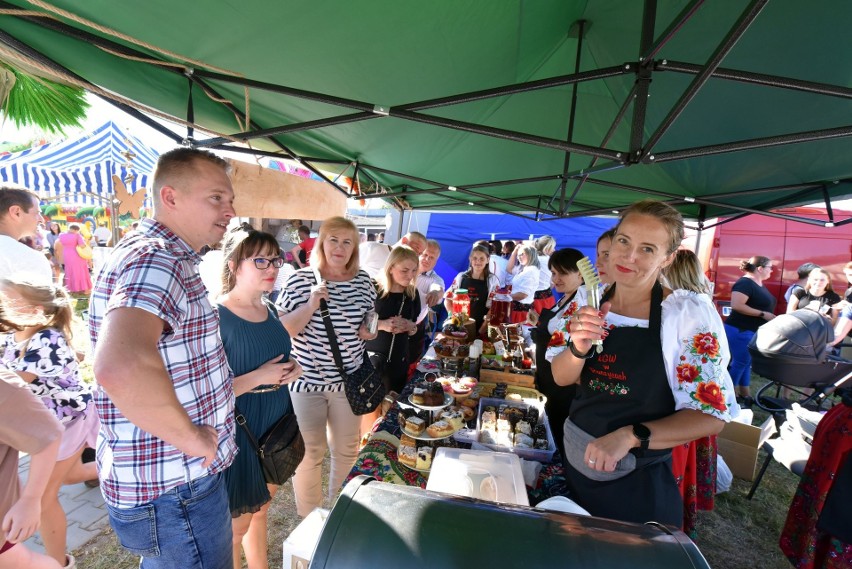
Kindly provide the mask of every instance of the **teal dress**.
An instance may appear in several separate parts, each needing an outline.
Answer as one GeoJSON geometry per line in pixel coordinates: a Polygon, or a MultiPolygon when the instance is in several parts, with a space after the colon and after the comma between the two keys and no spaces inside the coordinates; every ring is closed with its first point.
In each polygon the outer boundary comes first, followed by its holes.
{"type": "MultiPolygon", "coordinates": [[[[289,360],[291,348],[290,337],[271,308],[268,317],[264,322],[250,322],[239,317],[223,306],[219,305],[221,335],[228,362],[236,377],[254,370],[277,355],[283,354],[283,361],[289,360]]],[[[271,499],[258,458],[242,427],[237,426],[235,435],[239,451],[231,466],[224,472],[232,517],[256,512],[271,499]]],[[[285,386],[277,390],[261,393],[248,392],[236,398],[236,405],[246,418],[247,425],[258,440],[284,415],[293,411],[288,390],[285,386]]]]}

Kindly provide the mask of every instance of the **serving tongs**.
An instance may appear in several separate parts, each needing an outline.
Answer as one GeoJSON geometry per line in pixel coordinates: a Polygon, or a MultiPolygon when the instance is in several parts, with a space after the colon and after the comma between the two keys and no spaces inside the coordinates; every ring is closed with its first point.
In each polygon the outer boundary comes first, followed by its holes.
{"type": "MultiPolygon", "coordinates": [[[[601,302],[602,292],[602,283],[596,269],[590,259],[586,256],[579,260],[577,264],[579,271],[582,276],[588,293],[587,298],[587,305],[599,311],[601,302]]],[[[602,339],[598,339],[592,343],[597,353],[601,353],[603,349],[602,344],[602,339]]]]}

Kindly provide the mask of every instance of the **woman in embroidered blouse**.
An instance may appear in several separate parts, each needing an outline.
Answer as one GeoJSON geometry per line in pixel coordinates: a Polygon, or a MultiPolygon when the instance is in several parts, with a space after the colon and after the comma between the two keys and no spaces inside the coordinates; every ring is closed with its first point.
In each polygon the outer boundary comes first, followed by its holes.
{"type": "Polygon", "coordinates": [[[537,314],[541,314],[543,310],[552,308],[556,302],[552,292],[551,285],[552,274],[549,265],[550,257],[556,249],[556,241],[551,235],[545,235],[535,240],[535,246],[539,262],[539,281],[535,291],[532,312],[537,314]]]}
{"type": "Polygon", "coordinates": [[[650,520],[680,526],[683,519],[683,504],[671,470],[671,448],[719,432],[730,418],[725,399],[724,372],[728,357],[720,340],[724,331],[708,297],[688,291],[664,289],[659,283],[660,271],[671,262],[684,234],[681,214],[663,202],[647,200],[631,205],[622,214],[612,244],[608,265],[611,283],[600,310],[584,305],[571,317],[569,348],[554,358],[551,366],[556,384],[564,385],[580,384],[565,425],[566,476],[573,498],[594,515],[641,523],[650,520]],[[602,352],[598,353],[593,342],[603,340],[602,352]]]}
{"type": "Polygon", "coordinates": [[[342,217],[332,217],[322,224],[307,268],[300,269],[290,277],[278,301],[282,321],[293,342],[292,355],[303,366],[303,375],[290,386],[291,399],[306,447],[305,457],[297,469],[293,481],[298,515],[304,517],[322,504],[322,465],[326,450],[330,448],[331,462],[327,496],[330,504],[357,457],[360,417],[353,413],[343,390],[343,380],[334,360],[324,322],[319,310],[321,298],[326,300],[346,373],[352,373],[362,366],[366,341],[374,338],[363,323],[366,313],[375,307],[376,291],[372,280],[366,271],[360,269],[358,252],[359,232],[352,222],[342,217]],[[319,273],[320,283],[316,280],[315,271],[319,273]]]}
{"type": "Polygon", "coordinates": [[[536,359],[535,387],[547,397],[545,407],[554,439],[564,457],[563,438],[563,425],[576,392],[576,386],[559,386],[554,383],[550,361],[565,348],[568,337],[567,324],[578,307],[585,304],[587,295],[577,264],[585,255],[573,248],[559,249],[549,257],[549,267],[553,286],[562,296],[559,302],[552,308],[543,310],[538,319],[531,310],[530,319],[537,326],[530,332],[536,347],[535,355],[536,359]]]}
{"type": "Polygon", "coordinates": [[[507,270],[512,270],[514,274],[512,281],[512,290],[511,295],[512,301],[511,319],[512,323],[526,322],[529,311],[533,304],[535,292],[539,282],[539,271],[540,265],[537,252],[534,247],[518,243],[507,265],[507,270]],[[513,262],[516,258],[519,266],[514,269],[513,262]]]}

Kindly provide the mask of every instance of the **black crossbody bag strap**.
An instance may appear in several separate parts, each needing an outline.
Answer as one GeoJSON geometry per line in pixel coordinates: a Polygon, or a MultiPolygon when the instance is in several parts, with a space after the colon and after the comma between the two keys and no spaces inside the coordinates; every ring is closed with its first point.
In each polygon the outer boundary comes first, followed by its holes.
{"type": "Polygon", "coordinates": [[[258,441],[248,426],[245,417],[235,404],[235,419],[238,425],[242,427],[257,455],[262,459],[265,457],[262,449],[261,449],[258,441]]]}
{"type": "MultiPolygon", "coordinates": [[[[335,363],[342,377],[345,377],[345,370],[336,335],[334,331],[327,302],[322,298],[320,301],[320,314],[323,320],[326,330],[329,343],[335,363]]],[[[321,278],[318,269],[314,268],[314,273],[317,284],[321,284],[321,278]]]]}

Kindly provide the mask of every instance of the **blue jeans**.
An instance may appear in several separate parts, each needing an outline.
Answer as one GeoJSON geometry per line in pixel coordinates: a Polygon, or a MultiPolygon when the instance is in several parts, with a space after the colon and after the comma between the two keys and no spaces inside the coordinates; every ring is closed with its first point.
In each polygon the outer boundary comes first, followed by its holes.
{"type": "Polygon", "coordinates": [[[144,569],[159,568],[204,569],[233,569],[231,518],[223,473],[203,477],[171,489],[149,503],[129,509],[119,509],[108,506],[110,522],[122,546],[129,551],[142,557],[140,568],[144,569]]]}
{"type": "Polygon", "coordinates": [[[754,331],[744,330],[725,324],[724,326],[731,354],[731,362],[729,367],[729,371],[734,386],[748,387],[750,384],[751,364],[752,358],[748,350],[748,346],[755,333],[754,331]]]}

